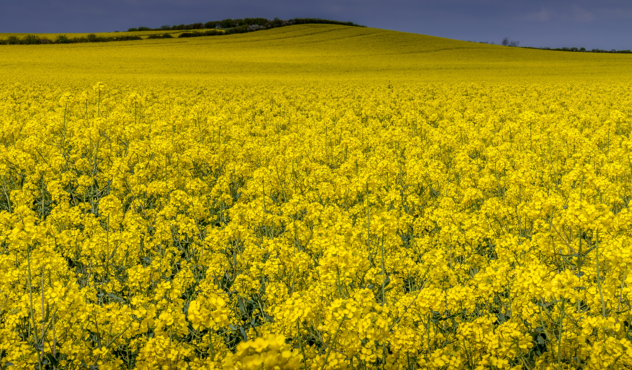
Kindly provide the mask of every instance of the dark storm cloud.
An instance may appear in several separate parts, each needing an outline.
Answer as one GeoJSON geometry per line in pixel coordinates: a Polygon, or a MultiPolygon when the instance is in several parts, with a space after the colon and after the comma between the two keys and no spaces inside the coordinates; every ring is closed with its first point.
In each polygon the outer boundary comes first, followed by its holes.
{"type": "Polygon", "coordinates": [[[22,0],[17,1],[3,1],[0,7],[0,32],[98,32],[120,30],[138,26],[157,27],[164,25],[200,22],[230,18],[260,17],[275,18],[314,17],[356,22],[372,27],[426,34],[463,40],[499,42],[506,36],[524,46],[572,47],[632,49],[632,2],[625,0],[576,1],[562,0],[543,1],[481,0],[331,0],[324,1],[282,0],[263,1],[259,0],[97,0],[22,0]]]}

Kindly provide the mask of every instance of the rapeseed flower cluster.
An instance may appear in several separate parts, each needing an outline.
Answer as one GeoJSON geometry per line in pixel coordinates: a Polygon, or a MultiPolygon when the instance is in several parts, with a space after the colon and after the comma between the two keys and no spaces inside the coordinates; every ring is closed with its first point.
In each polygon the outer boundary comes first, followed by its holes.
{"type": "Polygon", "coordinates": [[[613,83],[446,84],[331,84],[212,86],[183,83],[177,91],[158,85],[96,84],[90,89],[33,83],[3,85],[0,96],[0,367],[12,369],[187,369],[629,369],[632,365],[631,271],[632,215],[628,208],[632,195],[632,108],[629,85],[613,83]]]}

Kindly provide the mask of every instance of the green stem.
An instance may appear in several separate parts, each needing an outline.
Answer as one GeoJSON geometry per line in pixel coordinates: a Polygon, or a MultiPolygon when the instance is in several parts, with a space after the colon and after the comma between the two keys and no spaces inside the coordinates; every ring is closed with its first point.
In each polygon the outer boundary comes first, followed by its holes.
{"type": "Polygon", "coordinates": [[[565,301],[563,300],[562,299],[561,315],[560,317],[558,341],[558,355],[557,353],[558,361],[558,369],[562,370],[561,359],[561,345],[562,341],[563,323],[564,313],[565,313],[564,309],[564,305],[565,301]]]}
{"type": "Polygon", "coordinates": [[[343,317],[334,335],[334,336],[333,340],[329,344],[324,363],[323,364],[320,370],[323,370],[327,364],[328,358],[330,354],[332,346],[334,345],[342,325],[346,318],[346,316],[343,316],[343,317]]]}
{"type": "Polygon", "coordinates": [[[309,369],[308,368],[306,362],[306,356],[304,348],[301,337],[299,320],[298,322],[297,320],[297,333],[299,341],[299,345],[302,353],[303,361],[303,365],[305,370],[309,369]]]}
{"type": "MultiPolygon", "coordinates": [[[[27,249],[27,255],[28,277],[29,296],[30,300],[30,314],[33,327],[33,331],[35,338],[35,343],[39,342],[37,335],[36,326],[34,318],[33,307],[33,299],[32,284],[30,256],[30,250],[27,249]]],[[[38,355],[38,362],[40,370],[42,369],[42,360],[38,355]]]]}
{"type": "Polygon", "coordinates": [[[604,318],[606,317],[606,313],[605,302],[603,296],[600,278],[599,261],[599,242],[598,231],[596,235],[597,236],[596,245],[596,267],[597,281],[600,297],[602,308],[602,317],[604,318]]]}

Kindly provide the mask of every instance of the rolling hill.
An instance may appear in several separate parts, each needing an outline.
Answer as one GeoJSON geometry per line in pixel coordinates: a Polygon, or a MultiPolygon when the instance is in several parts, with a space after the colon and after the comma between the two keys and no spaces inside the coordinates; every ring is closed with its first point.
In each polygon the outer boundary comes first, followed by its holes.
{"type": "Polygon", "coordinates": [[[329,25],[298,25],[245,34],[187,39],[148,40],[125,42],[61,45],[3,45],[0,55],[0,76],[6,81],[29,79],[61,79],[77,81],[133,76],[139,79],[194,80],[219,79],[255,80],[264,79],[320,80],[327,79],[376,80],[429,81],[522,81],[540,77],[575,80],[579,74],[584,79],[630,79],[632,56],[557,52],[497,46],[387,30],[329,25]]]}

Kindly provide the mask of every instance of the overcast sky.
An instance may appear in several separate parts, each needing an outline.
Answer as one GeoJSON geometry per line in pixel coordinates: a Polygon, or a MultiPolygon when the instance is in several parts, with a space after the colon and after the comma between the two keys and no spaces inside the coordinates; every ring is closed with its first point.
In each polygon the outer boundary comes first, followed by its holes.
{"type": "Polygon", "coordinates": [[[235,18],[259,17],[288,19],[298,17],[313,17],[355,22],[371,27],[431,35],[462,40],[500,43],[503,37],[520,42],[520,46],[552,47],[578,47],[610,49],[632,49],[632,1],[628,0],[532,0],[526,1],[508,0],[279,0],[2,0],[0,6],[0,33],[55,33],[123,31],[131,27],[145,26],[149,27],[235,18]]]}

